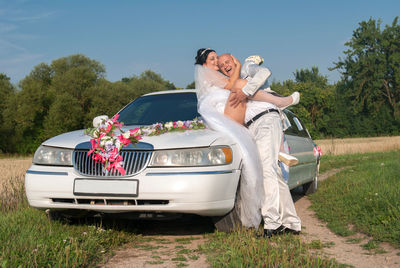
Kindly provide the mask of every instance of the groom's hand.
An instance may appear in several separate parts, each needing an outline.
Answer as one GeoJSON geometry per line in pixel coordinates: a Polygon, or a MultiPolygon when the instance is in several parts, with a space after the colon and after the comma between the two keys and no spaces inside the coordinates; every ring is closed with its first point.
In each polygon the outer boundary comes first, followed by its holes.
{"type": "Polygon", "coordinates": [[[242,90],[238,90],[236,91],[232,91],[232,96],[230,100],[230,105],[234,107],[236,107],[242,102],[246,102],[247,98],[247,96],[242,90]]]}

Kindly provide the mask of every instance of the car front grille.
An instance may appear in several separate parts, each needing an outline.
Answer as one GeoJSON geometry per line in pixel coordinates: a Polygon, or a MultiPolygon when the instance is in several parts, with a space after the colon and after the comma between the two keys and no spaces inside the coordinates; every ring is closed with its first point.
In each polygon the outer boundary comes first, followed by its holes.
{"type": "MultiPolygon", "coordinates": [[[[87,156],[88,150],[74,150],[73,157],[73,164],[75,169],[82,175],[88,176],[105,177],[123,177],[123,175],[116,170],[110,170],[106,172],[101,163],[98,163],[93,160],[91,155],[87,156]]],[[[126,172],[124,176],[131,176],[136,174],[142,171],[147,165],[150,159],[152,151],[121,151],[121,155],[123,158],[123,167],[126,172]]]]}

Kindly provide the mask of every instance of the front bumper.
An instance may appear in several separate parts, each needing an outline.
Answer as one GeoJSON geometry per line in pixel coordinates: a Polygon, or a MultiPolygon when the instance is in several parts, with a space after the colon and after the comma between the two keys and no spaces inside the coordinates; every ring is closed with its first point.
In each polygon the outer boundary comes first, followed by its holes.
{"type": "Polygon", "coordinates": [[[147,168],[139,174],[129,177],[117,178],[121,180],[136,180],[138,184],[136,197],[115,194],[111,195],[98,195],[94,193],[86,195],[74,195],[74,179],[92,179],[109,180],[105,177],[88,177],[80,175],[71,167],[59,167],[32,165],[25,176],[25,184],[28,201],[31,206],[40,209],[75,209],[109,213],[143,212],[162,213],[187,213],[205,216],[220,216],[229,212],[234,206],[236,191],[240,175],[240,170],[234,169],[230,166],[187,168],[147,168]]]}

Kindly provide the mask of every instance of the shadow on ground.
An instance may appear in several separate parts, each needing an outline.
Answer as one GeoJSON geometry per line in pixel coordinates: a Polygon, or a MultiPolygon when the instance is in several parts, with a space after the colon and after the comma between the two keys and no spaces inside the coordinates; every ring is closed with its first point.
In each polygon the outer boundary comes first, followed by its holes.
{"type": "Polygon", "coordinates": [[[106,229],[110,229],[143,235],[170,235],[174,236],[191,235],[195,235],[208,233],[212,233],[216,230],[210,217],[203,217],[195,215],[180,215],[164,219],[160,219],[156,220],[152,219],[129,219],[129,215],[98,215],[78,218],[64,217],[60,217],[57,221],[73,225],[94,225],[106,229]]]}

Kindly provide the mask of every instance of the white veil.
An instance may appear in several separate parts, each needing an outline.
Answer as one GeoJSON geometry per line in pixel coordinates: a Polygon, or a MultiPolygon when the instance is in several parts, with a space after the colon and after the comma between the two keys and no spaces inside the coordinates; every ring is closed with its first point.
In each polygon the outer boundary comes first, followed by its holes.
{"type": "Polygon", "coordinates": [[[227,83],[226,77],[218,72],[196,64],[195,71],[195,79],[198,101],[198,110],[209,128],[224,133],[233,139],[239,146],[241,150],[243,159],[243,165],[240,184],[240,217],[242,224],[247,227],[258,227],[261,221],[261,206],[264,195],[263,186],[262,166],[257,147],[248,129],[223,115],[225,105],[231,91],[220,88],[227,83]]]}

